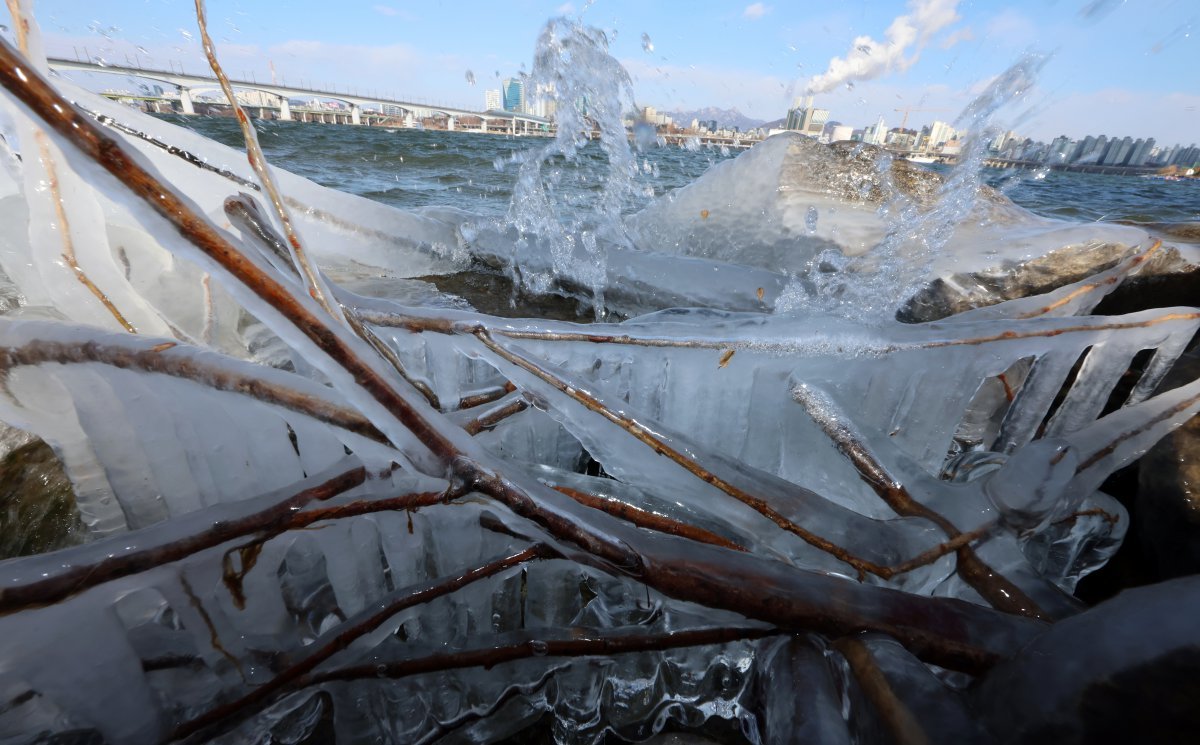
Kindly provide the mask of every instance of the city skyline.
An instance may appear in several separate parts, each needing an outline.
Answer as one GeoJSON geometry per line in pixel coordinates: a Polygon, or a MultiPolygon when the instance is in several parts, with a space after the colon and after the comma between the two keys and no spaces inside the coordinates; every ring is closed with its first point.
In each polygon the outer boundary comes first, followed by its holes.
{"type": "MultiPolygon", "coordinates": [[[[955,0],[872,3],[832,11],[790,8],[781,3],[696,2],[682,15],[651,4],[604,0],[591,4],[518,0],[502,7],[467,2],[471,24],[462,24],[463,13],[388,1],[331,7],[313,0],[297,0],[284,14],[235,2],[209,2],[209,18],[220,56],[229,70],[268,80],[272,67],[288,81],[312,80],[476,106],[483,104],[484,92],[528,69],[537,35],[546,18],[564,13],[608,30],[613,55],[630,71],[639,104],[670,110],[723,106],[766,121],[784,117],[793,100],[815,86],[819,104],[844,121],[869,122],[900,107],[948,110],[936,116],[948,121],[1025,50],[1039,47],[1053,53],[1030,90],[1001,112],[996,124],[1047,141],[1061,134],[1080,139],[1098,128],[1166,142],[1190,140],[1200,128],[1200,96],[1192,71],[1200,66],[1200,48],[1192,32],[1196,14],[1179,2],[1148,0],[1135,7],[1112,0],[1080,0],[1043,7],[1031,1],[1013,2],[1002,10],[963,5],[955,0]]],[[[168,0],[103,10],[76,0],[44,0],[36,5],[49,53],[70,56],[82,48],[120,64],[128,56],[146,64],[175,60],[199,71],[202,65],[190,0],[168,0]]],[[[936,117],[913,113],[911,125],[927,125],[936,117]]]]}

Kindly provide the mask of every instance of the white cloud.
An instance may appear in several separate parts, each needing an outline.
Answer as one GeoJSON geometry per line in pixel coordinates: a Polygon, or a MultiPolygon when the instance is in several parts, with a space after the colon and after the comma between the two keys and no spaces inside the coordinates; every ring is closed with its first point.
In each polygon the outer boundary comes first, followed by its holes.
{"type": "Polygon", "coordinates": [[[870,80],[892,71],[903,71],[916,62],[921,51],[932,36],[960,19],[956,11],[958,0],[910,0],[907,13],[894,19],[884,33],[886,41],[879,42],[868,36],[857,37],[845,57],[832,59],[826,72],[811,79],[807,86],[807,93],[825,93],[851,80],[870,80]]]}
{"type": "Polygon", "coordinates": [[[939,46],[944,50],[948,50],[961,42],[971,41],[976,38],[974,33],[971,27],[964,27],[954,31],[945,37],[939,46]]]}
{"type": "Polygon", "coordinates": [[[743,12],[743,17],[753,20],[760,19],[771,11],[771,7],[761,2],[756,2],[747,6],[743,12]]]}
{"type": "Polygon", "coordinates": [[[385,16],[394,17],[400,14],[399,10],[390,6],[382,5],[374,5],[373,9],[375,12],[385,16]]]}
{"type": "Polygon", "coordinates": [[[566,2],[556,8],[555,14],[562,16],[573,14],[576,9],[572,2],[566,2]]]}

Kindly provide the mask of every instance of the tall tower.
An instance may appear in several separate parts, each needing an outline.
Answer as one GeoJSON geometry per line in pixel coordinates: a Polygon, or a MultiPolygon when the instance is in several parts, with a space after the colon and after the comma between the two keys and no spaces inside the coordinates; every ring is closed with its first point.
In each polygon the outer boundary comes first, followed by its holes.
{"type": "Polygon", "coordinates": [[[502,89],[503,97],[503,108],[507,111],[517,113],[525,113],[525,96],[524,83],[519,79],[510,78],[504,80],[502,89]]]}

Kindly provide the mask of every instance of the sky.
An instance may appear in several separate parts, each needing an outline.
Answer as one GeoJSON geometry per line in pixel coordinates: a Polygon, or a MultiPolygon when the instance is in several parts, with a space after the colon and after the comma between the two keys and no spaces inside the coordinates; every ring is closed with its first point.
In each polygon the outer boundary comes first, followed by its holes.
{"type": "MultiPolygon", "coordinates": [[[[812,92],[817,106],[831,110],[831,119],[855,126],[869,125],[882,115],[889,127],[900,125],[909,107],[908,127],[955,119],[990,83],[1029,54],[1045,56],[1034,81],[998,112],[990,124],[1038,139],[1095,134],[1156,138],[1159,144],[1200,142],[1200,3],[1195,0],[1018,0],[1006,3],[955,0],[853,0],[844,2],[661,0],[517,0],[495,1],[321,0],[209,0],[208,15],[219,56],[232,77],[269,81],[273,65],[278,82],[374,92],[395,98],[482,109],[485,90],[530,69],[539,33],[549,19],[563,16],[606,31],[612,53],[631,74],[637,104],[667,111],[707,107],[733,108],[764,121],[782,118],[797,97],[812,92]]],[[[204,72],[192,0],[37,0],[34,7],[50,55],[101,57],[111,62],[204,72]]]]}

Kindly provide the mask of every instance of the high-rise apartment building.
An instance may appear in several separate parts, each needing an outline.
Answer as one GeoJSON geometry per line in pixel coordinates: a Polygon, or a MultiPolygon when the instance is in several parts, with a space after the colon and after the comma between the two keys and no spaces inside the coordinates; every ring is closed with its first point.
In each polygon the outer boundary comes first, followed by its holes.
{"type": "Polygon", "coordinates": [[[500,89],[485,90],[485,111],[497,111],[503,109],[503,97],[500,89]]]}
{"type": "Polygon", "coordinates": [[[813,107],[813,97],[809,96],[806,100],[796,99],[793,108],[789,110],[784,129],[797,131],[813,137],[821,136],[831,111],[813,107]]]}
{"type": "Polygon", "coordinates": [[[885,145],[887,130],[883,116],[880,116],[875,124],[864,129],[862,138],[864,143],[880,146],[885,145]]]}
{"type": "Polygon", "coordinates": [[[523,81],[516,79],[511,78],[503,80],[503,109],[510,112],[519,113],[525,113],[525,90],[523,81]]]}
{"type": "Polygon", "coordinates": [[[1155,144],[1155,139],[1151,138],[1144,140],[1139,138],[1136,142],[1128,161],[1129,166],[1139,167],[1145,165],[1155,144]]]}
{"type": "Polygon", "coordinates": [[[946,143],[954,140],[958,137],[956,131],[947,123],[940,121],[935,121],[929,128],[928,141],[928,149],[939,149],[946,143]]]}

